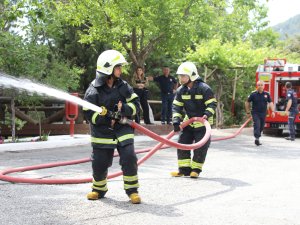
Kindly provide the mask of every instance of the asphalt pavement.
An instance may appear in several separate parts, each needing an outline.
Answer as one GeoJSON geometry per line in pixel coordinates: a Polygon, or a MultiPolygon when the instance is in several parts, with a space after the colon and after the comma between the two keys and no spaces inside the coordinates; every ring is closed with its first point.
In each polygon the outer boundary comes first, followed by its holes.
{"type": "MultiPolygon", "coordinates": [[[[299,177],[300,165],[300,137],[293,142],[286,140],[282,137],[264,135],[261,139],[263,145],[255,147],[251,128],[246,128],[237,138],[223,141],[212,142],[207,157],[204,167],[199,179],[183,178],[170,178],[170,172],[177,170],[176,149],[172,148],[160,150],[139,167],[140,194],[142,198],[142,204],[132,206],[124,192],[122,177],[111,179],[108,183],[109,191],[104,199],[96,201],[88,201],[85,196],[91,190],[91,183],[55,185],[45,185],[14,183],[0,181],[0,224],[10,225],[23,224],[27,225],[53,224],[57,225],[111,224],[189,224],[216,225],[220,224],[255,225],[267,224],[274,225],[299,225],[300,181],[299,177]]],[[[91,153],[91,148],[88,135],[75,135],[74,137],[64,136],[49,137],[49,142],[35,142],[0,145],[0,170],[11,168],[78,159],[89,157],[91,153]]],[[[44,179],[65,178],[86,178],[91,177],[91,167],[90,162],[76,165],[11,174],[12,176],[44,179]]],[[[136,149],[147,148],[153,146],[158,143],[145,136],[136,136],[135,141],[136,149]]],[[[217,130],[213,129],[212,137],[225,137],[235,132],[236,129],[217,130]]],[[[119,171],[118,159],[115,159],[109,173],[119,171]]],[[[142,157],[144,153],[137,156],[142,157]]]]}

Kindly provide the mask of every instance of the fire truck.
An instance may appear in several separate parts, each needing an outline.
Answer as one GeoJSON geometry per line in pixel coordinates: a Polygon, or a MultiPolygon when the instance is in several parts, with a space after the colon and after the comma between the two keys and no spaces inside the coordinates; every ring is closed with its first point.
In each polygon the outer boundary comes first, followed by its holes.
{"type": "MultiPolygon", "coordinates": [[[[287,120],[288,122],[288,116],[285,112],[286,102],[286,95],[285,82],[292,82],[292,89],[297,93],[298,99],[298,109],[300,112],[300,65],[287,63],[285,59],[265,59],[263,65],[259,65],[256,74],[256,81],[260,80],[264,81],[265,85],[264,90],[269,92],[275,107],[275,116],[273,119],[271,116],[271,111],[268,111],[266,117],[266,121],[264,129],[264,133],[275,133],[279,135],[283,133],[283,130],[288,130],[287,120]]],[[[298,113],[295,120],[295,127],[298,132],[300,132],[300,113],[298,113]]]]}

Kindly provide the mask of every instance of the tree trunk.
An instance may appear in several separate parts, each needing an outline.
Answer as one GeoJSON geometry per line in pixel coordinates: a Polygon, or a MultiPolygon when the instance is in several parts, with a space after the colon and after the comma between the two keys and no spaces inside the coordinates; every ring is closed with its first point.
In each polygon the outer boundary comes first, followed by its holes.
{"type": "Polygon", "coordinates": [[[11,113],[12,125],[11,123],[12,129],[12,142],[15,142],[15,105],[14,96],[11,100],[11,113]]]}
{"type": "Polygon", "coordinates": [[[232,96],[231,109],[231,116],[234,117],[235,115],[235,100],[237,81],[237,70],[235,70],[235,76],[233,84],[233,92],[232,96]]]}
{"type": "Polygon", "coordinates": [[[205,83],[207,79],[208,69],[205,65],[204,68],[205,66],[204,79],[203,79],[205,83]]]}
{"type": "Polygon", "coordinates": [[[224,105],[222,101],[221,102],[221,97],[223,94],[223,89],[222,76],[220,76],[217,74],[215,74],[214,77],[218,84],[217,89],[215,94],[217,102],[216,113],[216,127],[218,128],[222,128],[224,123],[224,118],[223,113],[224,105]]]}
{"type": "Polygon", "coordinates": [[[49,124],[53,122],[60,121],[62,120],[65,114],[65,109],[62,109],[53,114],[49,117],[44,119],[41,123],[44,124],[49,124]]]}

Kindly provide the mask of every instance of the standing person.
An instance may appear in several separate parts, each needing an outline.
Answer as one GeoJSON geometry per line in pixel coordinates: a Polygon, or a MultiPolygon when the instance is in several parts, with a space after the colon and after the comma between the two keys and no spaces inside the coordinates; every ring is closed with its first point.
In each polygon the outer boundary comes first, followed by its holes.
{"type": "MultiPolygon", "coordinates": [[[[178,68],[177,72],[181,86],[177,89],[175,98],[173,102],[173,109],[172,107],[173,115],[172,114],[173,120],[174,131],[177,132],[181,130],[180,125],[181,120],[185,112],[185,116],[183,122],[193,117],[202,117],[207,120],[212,124],[216,106],[216,101],[212,89],[199,77],[196,66],[191,62],[184,62],[178,68]]],[[[189,176],[192,178],[197,178],[202,171],[202,167],[204,163],[210,143],[210,138],[203,146],[193,151],[193,156],[191,161],[191,151],[177,149],[178,164],[179,170],[170,174],[174,177],[189,176]]],[[[206,128],[202,122],[193,122],[182,130],[179,135],[179,143],[186,144],[192,144],[194,141],[197,142],[203,138],[206,132],[206,128]]]]}
{"type": "Polygon", "coordinates": [[[252,108],[251,112],[253,121],[254,132],[255,142],[253,143],[258,146],[262,144],[259,140],[260,136],[261,138],[261,133],[263,130],[265,122],[266,114],[268,106],[271,110],[273,119],[275,116],[274,105],[271,98],[269,93],[265,91],[264,90],[264,82],[262,81],[258,81],[256,85],[257,86],[257,90],[252,92],[248,97],[247,101],[245,103],[245,107],[247,115],[250,115],[250,102],[252,102],[252,108]]]}
{"type": "Polygon", "coordinates": [[[164,66],[162,71],[163,73],[164,74],[153,78],[153,80],[157,83],[158,83],[161,93],[162,104],[161,119],[161,123],[164,124],[167,122],[167,124],[171,124],[172,110],[172,103],[174,99],[174,94],[178,86],[178,84],[176,80],[173,76],[170,75],[170,71],[169,67],[165,66],[164,66]]]}
{"type": "MultiPolygon", "coordinates": [[[[146,88],[148,85],[148,79],[145,77],[143,68],[141,67],[137,67],[134,74],[132,78],[133,89],[135,93],[139,96],[140,100],[140,103],[143,111],[143,115],[144,123],[147,124],[151,124],[149,116],[148,94],[148,89],[146,88]]],[[[135,117],[135,122],[140,123],[140,116],[138,113],[135,117]]]]}
{"type": "Polygon", "coordinates": [[[286,140],[289,140],[294,141],[295,139],[295,120],[297,113],[298,115],[297,102],[297,95],[295,91],[293,89],[292,91],[292,86],[291,82],[287,82],[285,85],[285,87],[287,91],[286,99],[287,101],[287,105],[285,111],[285,112],[288,116],[288,117],[289,137],[286,137],[286,140]]]}
{"type": "Polygon", "coordinates": [[[93,178],[92,191],[86,195],[89,200],[96,200],[104,197],[108,190],[107,185],[107,178],[108,168],[112,165],[114,150],[116,147],[120,157],[120,163],[123,173],[124,189],[133,204],[137,204],[141,202],[141,198],[138,194],[138,189],[139,185],[137,171],[137,158],[134,149],[134,129],[127,124],[121,123],[120,118],[123,116],[130,118],[135,115],[139,107],[139,98],[128,84],[120,78],[122,71],[122,65],[127,63],[125,59],[121,53],[115,50],[107,50],[100,54],[97,61],[96,79],[90,85],[85,94],[84,99],[89,102],[102,107],[102,112],[100,113],[84,108],[84,115],[90,124],[91,130],[91,142],[93,149],[92,160],[93,178]]]}

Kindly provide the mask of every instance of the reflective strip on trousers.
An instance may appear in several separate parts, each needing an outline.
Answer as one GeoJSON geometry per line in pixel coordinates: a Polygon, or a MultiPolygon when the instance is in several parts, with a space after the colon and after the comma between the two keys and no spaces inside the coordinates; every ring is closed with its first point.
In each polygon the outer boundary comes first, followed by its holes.
{"type": "Polygon", "coordinates": [[[123,180],[125,181],[129,181],[129,182],[133,181],[137,181],[138,180],[138,176],[136,175],[134,176],[123,176],[123,180]]]}
{"type": "Polygon", "coordinates": [[[198,169],[202,170],[203,164],[204,163],[198,163],[194,161],[192,161],[191,166],[192,169],[198,169]]]}
{"type": "Polygon", "coordinates": [[[184,167],[191,167],[191,160],[189,159],[179,159],[178,162],[178,166],[179,168],[184,167]]]}
{"type": "Polygon", "coordinates": [[[109,190],[107,188],[107,179],[106,179],[99,181],[95,181],[93,178],[93,182],[92,189],[93,189],[101,191],[105,191],[109,190]]]}
{"type": "Polygon", "coordinates": [[[138,177],[137,175],[132,175],[134,176],[123,176],[124,186],[124,188],[125,190],[133,188],[139,188],[138,177]]]}

